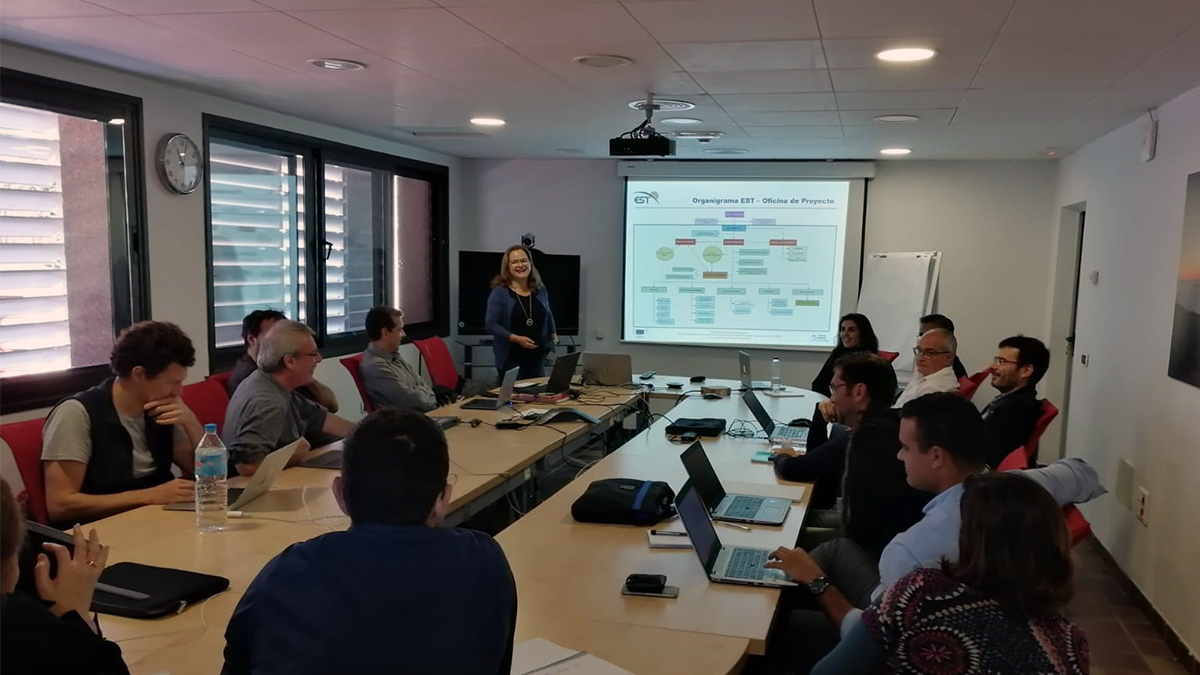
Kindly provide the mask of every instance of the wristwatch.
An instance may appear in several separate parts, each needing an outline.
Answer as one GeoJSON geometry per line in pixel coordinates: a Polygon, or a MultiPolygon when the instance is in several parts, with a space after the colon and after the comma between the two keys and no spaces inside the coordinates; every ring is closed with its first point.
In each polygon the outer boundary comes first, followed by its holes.
{"type": "Polygon", "coordinates": [[[811,581],[807,586],[808,589],[813,596],[818,596],[825,592],[830,587],[830,580],[825,576],[818,576],[811,581]]]}

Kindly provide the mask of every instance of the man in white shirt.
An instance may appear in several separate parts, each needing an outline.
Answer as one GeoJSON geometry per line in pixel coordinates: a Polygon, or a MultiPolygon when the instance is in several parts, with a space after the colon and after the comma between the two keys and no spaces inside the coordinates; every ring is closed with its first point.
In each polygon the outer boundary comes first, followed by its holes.
{"type": "Polygon", "coordinates": [[[916,376],[911,380],[892,408],[900,408],[909,401],[930,393],[958,391],[959,383],[953,369],[957,346],[957,342],[952,332],[942,328],[935,328],[924,333],[914,348],[916,376]]]}

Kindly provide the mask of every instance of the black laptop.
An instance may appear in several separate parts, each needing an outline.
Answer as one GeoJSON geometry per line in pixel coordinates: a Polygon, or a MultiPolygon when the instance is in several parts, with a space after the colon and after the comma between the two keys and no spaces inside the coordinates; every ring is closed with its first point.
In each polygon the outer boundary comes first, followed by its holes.
{"type": "Polygon", "coordinates": [[[515,389],[514,393],[527,396],[554,395],[568,392],[578,363],[583,352],[575,352],[558,357],[555,362],[548,382],[544,384],[529,385],[515,389]]]}

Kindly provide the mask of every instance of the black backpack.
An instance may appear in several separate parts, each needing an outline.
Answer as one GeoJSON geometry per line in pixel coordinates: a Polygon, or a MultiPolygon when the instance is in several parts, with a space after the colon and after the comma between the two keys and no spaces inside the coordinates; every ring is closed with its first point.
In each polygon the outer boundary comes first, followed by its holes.
{"type": "Polygon", "coordinates": [[[638,525],[650,525],[675,515],[674,501],[675,493],[666,482],[621,478],[594,480],[572,506],[572,516],[577,522],[638,525]]]}

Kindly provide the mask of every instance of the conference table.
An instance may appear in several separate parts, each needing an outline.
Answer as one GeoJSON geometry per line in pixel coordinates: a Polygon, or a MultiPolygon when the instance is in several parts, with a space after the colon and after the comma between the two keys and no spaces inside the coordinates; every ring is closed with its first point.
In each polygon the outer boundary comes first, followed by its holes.
{"type": "MultiPolygon", "coordinates": [[[[720,675],[737,672],[747,655],[763,653],[780,591],[710,582],[692,549],[648,549],[645,528],[574,523],[569,507],[591,481],[612,476],[667,481],[677,492],[687,477],[678,456],[686,446],[669,441],[663,429],[677,417],[722,417],[732,422],[752,417],[738,396],[706,401],[687,385],[682,391],[666,389],[665,383],[688,379],[659,376],[650,381],[652,390],[623,387],[584,387],[580,401],[568,403],[601,420],[600,428],[581,422],[552,425],[560,431],[533,426],[517,431],[497,430],[490,425],[513,416],[513,411],[461,410],[461,403],[441,408],[429,414],[460,416],[465,422],[446,430],[454,483],[449,522],[460,522],[512,489],[534,483],[548,455],[570,452],[596,439],[598,433],[635,414],[647,418],[646,401],[656,399],[674,406],[635,436],[496,536],[510,562],[518,588],[517,642],[539,637],[603,658],[633,673],[687,672],[720,675]],[[681,587],[675,600],[620,595],[624,577],[633,572],[667,574],[669,584],[681,587]]],[[[192,514],[147,506],[95,522],[102,540],[112,547],[109,563],[129,561],[219,575],[230,579],[230,589],[170,616],[151,621],[103,615],[99,619],[106,637],[119,643],[132,673],[217,673],[223,663],[224,629],[239,599],[261,568],[288,545],[350,526],[333,498],[331,484],[336,470],[296,467],[281,472],[270,491],[244,508],[244,518],[231,518],[224,532],[203,534],[195,529],[192,514]]],[[[765,439],[722,437],[701,440],[727,491],[791,498],[794,504],[782,527],[752,526],[750,532],[718,527],[723,543],[768,548],[794,544],[803,522],[810,492],[805,485],[779,482],[769,465],[750,463],[751,454],[767,447],[765,439]]],[[[760,397],[772,417],[782,421],[810,415],[818,394],[797,391],[789,398],[760,397]]],[[[706,386],[741,386],[735,381],[709,380],[706,386]]],[[[532,403],[515,405],[517,411],[552,406],[532,403]]],[[[656,527],[683,530],[675,518],[656,527]]],[[[337,442],[312,454],[339,450],[337,442]]]]}

